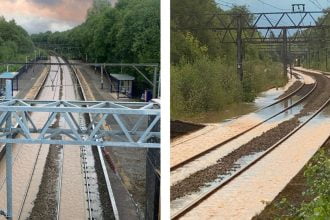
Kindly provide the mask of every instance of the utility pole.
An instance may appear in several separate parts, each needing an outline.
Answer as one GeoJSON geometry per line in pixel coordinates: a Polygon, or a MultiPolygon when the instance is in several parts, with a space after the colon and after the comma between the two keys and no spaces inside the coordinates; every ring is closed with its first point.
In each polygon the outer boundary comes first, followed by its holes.
{"type": "Polygon", "coordinates": [[[325,48],[325,59],[326,63],[325,61],[326,65],[326,70],[328,70],[328,48],[325,48]]]}
{"type": "Polygon", "coordinates": [[[244,80],[243,79],[243,75],[242,56],[242,33],[241,20],[241,15],[240,13],[237,17],[237,71],[240,81],[244,80]]]}
{"type": "Polygon", "coordinates": [[[287,29],[285,28],[282,29],[283,35],[283,47],[282,51],[283,51],[282,55],[283,61],[283,73],[286,78],[287,76],[287,29]]]}
{"type": "Polygon", "coordinates": [[[28,60],[28,56],[26,56],[26,64],[25,69],[27,72],[27,66],[28,60]]]}
{"type": "MultiPolygon", "coordinates": [[[[13,218],[13,214],[12,193],[12,145],[13,144],[10,143],[6,144],[6,181],[7,201],[7,219],[12,220],[13,218]]],[[[12,99],[12,81],[10,80],[6,80],[6,99],[8,100],[12,99]]],[[[11,114],[9,111],[8,114],[6,122],[6,128],[8,132],[7,138],[10,139],[12,138],[11,129],[11,123],[12,125],[11,118],[11,114]]]]}
{"type": "Polygon", "coordinates": [[[101,65],[101,89],[103,89],[103,83],[104,85],[103,76],[103,65],[101,65]]]}
{"type": "Polygon", "coordinates": [[[157,74],[158,68],[156,67],[154,68],[153,83],[153,88],[152,97],[155,98],[157,97],[157,93],[156,95],[157,89],[157,74]]]}

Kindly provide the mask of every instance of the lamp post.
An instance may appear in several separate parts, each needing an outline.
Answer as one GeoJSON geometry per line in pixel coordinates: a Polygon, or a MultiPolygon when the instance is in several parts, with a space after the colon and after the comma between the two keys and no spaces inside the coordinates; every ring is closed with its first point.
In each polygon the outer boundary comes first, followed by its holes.
{"type": "Polygon", "coordinates": [[[27,72],[27,65],[29,56],[26,56],[26,64],[25,69],[27,72]]]}

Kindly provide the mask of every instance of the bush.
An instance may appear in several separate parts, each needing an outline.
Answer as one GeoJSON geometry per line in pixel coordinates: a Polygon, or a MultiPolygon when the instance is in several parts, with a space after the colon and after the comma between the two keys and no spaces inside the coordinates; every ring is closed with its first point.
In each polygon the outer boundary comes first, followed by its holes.
{"type": "Polygon", "coordinates": [[[283,85],[286,81],[281,72],[281,65],[276,63],[264,62],[261,61],[247,62],[244,67],[244,72],[243,83],[240,82],[234,65],[229,65],[223,60],[219,58],[212,60],[206,56],[201,56],[193,63],[186,61],[182,61],[177,65],[171,65],[171,115],[173,119],[196,114],[208,111],[215,111],[222,110],[226,105],[243,101],[253,101],[258,93],[266,89],[283,85]]]}
{"type": "Polygon", "coordinates": [[[321,150],[317,155],[313,162],[309,164],[304,174],[306,176],[308,185],[309,185],[309,189],[305,193],[315,198],[311,202],[302,204],[302,205],[298,212],[298,216],[305,219],[330,219],[330,158],[326,154],[324,150],[321,150]]]}

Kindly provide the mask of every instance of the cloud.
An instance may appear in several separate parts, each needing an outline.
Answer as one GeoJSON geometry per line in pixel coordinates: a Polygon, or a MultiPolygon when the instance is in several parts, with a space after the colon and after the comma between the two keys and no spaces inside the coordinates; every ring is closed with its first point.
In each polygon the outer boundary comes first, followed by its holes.
{"type": "Polygon", "coordinates": [[[65,31],[70,29],[78,25],[79,23],[60,20],[58,19],[45,18],[37,16],[17,16],[14,14],[12,14],[7,16],[6,17],[7,20],[11,19],[15,19],[16,23],[20,25],[30,34],[38,33],[42,32],[51,31],[53,32],[58,31],[65,31]]]}
{"type": "Polygon", "coordinates": [[[30,33],[35,33],[41,31],[48,31],[46,30],[59,31],[66,30],[80,24],[85,20],[87,13],[88,9],[92,6],[93,0],[1,0],[0,15],[3,15],[7,19],[15,19],[19,25],[21,25],[30,33]],[[45,27],[45,30],[41,29],[45,27]]]}
{"type": "MultiPolygon", "coordinates": [[[[39,5],[48,6],[52,6],[57,5],[61,3],[62,3],[63,0],[28,0],[28,1],[39,5]]],[[[13,0],[15,1],[17,0],[13,0]]]]}

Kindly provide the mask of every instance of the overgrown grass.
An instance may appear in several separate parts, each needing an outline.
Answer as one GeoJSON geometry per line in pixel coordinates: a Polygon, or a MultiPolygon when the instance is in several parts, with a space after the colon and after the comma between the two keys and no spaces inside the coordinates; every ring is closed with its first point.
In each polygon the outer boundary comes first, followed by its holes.
{"type": "Polygon", "coordinates": [[[186,62],[182,62],[177,65],[171,65],[171,119],[179,119],[188,115],[196,115],[202,112],[217,111],[224,109],[227,105],[240,102],[252,102],[258,93],[267,89],[274,87],[279,87],[285,84],[286,80],[281,73],[281,65],[278,63],[273,63],[269,61],[260,61],[256,60],[244,63],[244,78],[242,83],[238,78],[235,65],[230,65],[219,58],[212,60],[204,55],[193,63],[186,62]]]}
{"type": "MultiPolygon", "coordinates": [[[[313,158],[309,163],[304,171],[304,175],[306,178],[307,189],[301,194],[305,199],[302,203],[298,205],[294,205],[289,202],[290,200],[286,198],[282,198],[282,199],[279,203],[275,204],[276,210],[280,213],[286,212],[285,219],[312,219],[319,220],[330,219],[330,149],[320,150],[313,158]]],[[[284,215],[280,217],[277,217],[277,219],[283,219],[284,215]]]]}

